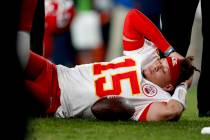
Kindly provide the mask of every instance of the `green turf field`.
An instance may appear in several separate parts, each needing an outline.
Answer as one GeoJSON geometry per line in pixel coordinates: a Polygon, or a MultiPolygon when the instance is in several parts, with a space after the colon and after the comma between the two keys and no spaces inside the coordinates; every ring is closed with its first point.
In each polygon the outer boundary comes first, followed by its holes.
{"type": "Polygon", "coordinates": [[[183,114],[179,122],[159,122],[141,123],[130,121],[122,122],[124,121],[112,122],[107,122],[95,120],[85,119],[66,119],[44,118],[39,118],[31,120],[28,127],[27,140],[210,140],[210,135],[202,135],[200,132],[202,127],[210,126],[210,118],[197,118],[197,111],[196,104],[197,106],[196,95],[196,91],[192,88],[187,96],[187,108],[183,114]]]}

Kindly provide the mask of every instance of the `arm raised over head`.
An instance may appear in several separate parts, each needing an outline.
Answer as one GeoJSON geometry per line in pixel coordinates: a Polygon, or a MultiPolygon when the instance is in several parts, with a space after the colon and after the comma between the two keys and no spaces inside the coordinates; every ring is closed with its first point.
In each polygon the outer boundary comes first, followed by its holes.
{"type": "Polygon", "coordinates": [[[172,47],[165,38],[157,27],[152,22],[149,18],[148,18],[142,13],[136,9],[133,9],[129,11],[125,19],[123,31],[123,44],[124,50],[128,51],[135,50],[142,47],[144,42],[144,38],[146,38],[148,39],[156,45],[165,55],[169,55],[170,52],[174,50],[173,49],[172,47]]]}

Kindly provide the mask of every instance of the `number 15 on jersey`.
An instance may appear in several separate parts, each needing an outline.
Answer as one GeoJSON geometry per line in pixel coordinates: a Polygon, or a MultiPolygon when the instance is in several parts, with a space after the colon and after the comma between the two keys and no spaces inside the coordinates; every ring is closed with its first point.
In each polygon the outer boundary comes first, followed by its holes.
{"type": "Polygon", "coordinates": [[[112,63],[97,63],[93,65],[94,78],[95,77],[96,77],[94,83],[95,81],[95,87],[96,95],[100,97],[110,95],[119,95],[122,93],[122,89],[124,85],[127,90],[128,86],[130,88],[128,91],[133,93],[130,94],[140,94],[140,76],[138,76],[138,73],[135,60],[134,60],[130,58],[126,58],[121,61],[122,62],[112,63]],[[127,80],[126,84],[123,84],[122,82],[123,80],[127,80]],[[107,84],[111,85],[108,89],[105,85],[107,84]]]}

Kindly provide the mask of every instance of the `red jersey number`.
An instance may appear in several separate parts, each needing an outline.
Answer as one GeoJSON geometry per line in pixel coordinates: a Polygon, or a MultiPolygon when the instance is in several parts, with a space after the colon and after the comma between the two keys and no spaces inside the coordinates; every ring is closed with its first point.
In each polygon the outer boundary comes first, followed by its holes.
{"type": "MultiPolygon", "coordinates": [[[[140,93],[140,89],[138,79],[136,70],[131,70],[133,71],[129,71],[113,75],[111,75],[112,85],[113,88],[111,89],[104,89],[104,85],[107,81],[105,76],[103,76],[95,80],[95,84],[96,92],[97,96],[102,97],[102,96],[113,95],[120,95],[122,91],[121,82],[122,80],[127,79],[129,80],[132,93],[133,94],[138,94],[140,93]]],[[[93,65],[94,75],[100,75],[104,71],[112,69],[118,69],[128,67],[132,67],[136,65],[134,60],[130,59],[126,59],[122,62],[114,63],[104,64],[106,65],[100,64],[95,64],[93,65]]]]}

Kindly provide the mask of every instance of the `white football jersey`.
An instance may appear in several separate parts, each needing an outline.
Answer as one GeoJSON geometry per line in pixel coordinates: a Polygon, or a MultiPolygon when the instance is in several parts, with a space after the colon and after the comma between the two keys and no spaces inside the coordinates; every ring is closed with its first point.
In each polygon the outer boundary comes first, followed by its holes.
{"type": "Polygon", "coordinates": [[[118,95],[129,99],[131,103],[135,106],[136,111],[132,118],[134,120],[139,120],[140,117],[145,108],[152,102],[162,101],[167,102],[171,97],[171,95],[163,90],[158,86],[145,79],[142,74],[142,70],[149,65],[154,61],[159,58],[156,48],[151,42],[145,41],[144,46],[137,50],[130,52],[124,51],[125,56],[119,57],[109,62],[104,62],[79,65],[73,68],[69,68],[64,66],[59,65],[57,66],[59,86],[61,91],[61,99],[60,97],[61,105],[56,112],[55,116],[60,117],[89,117],[93,116],[90,109],[91,105],[98,99],[103,96],[112,95],[118,95]]]}

